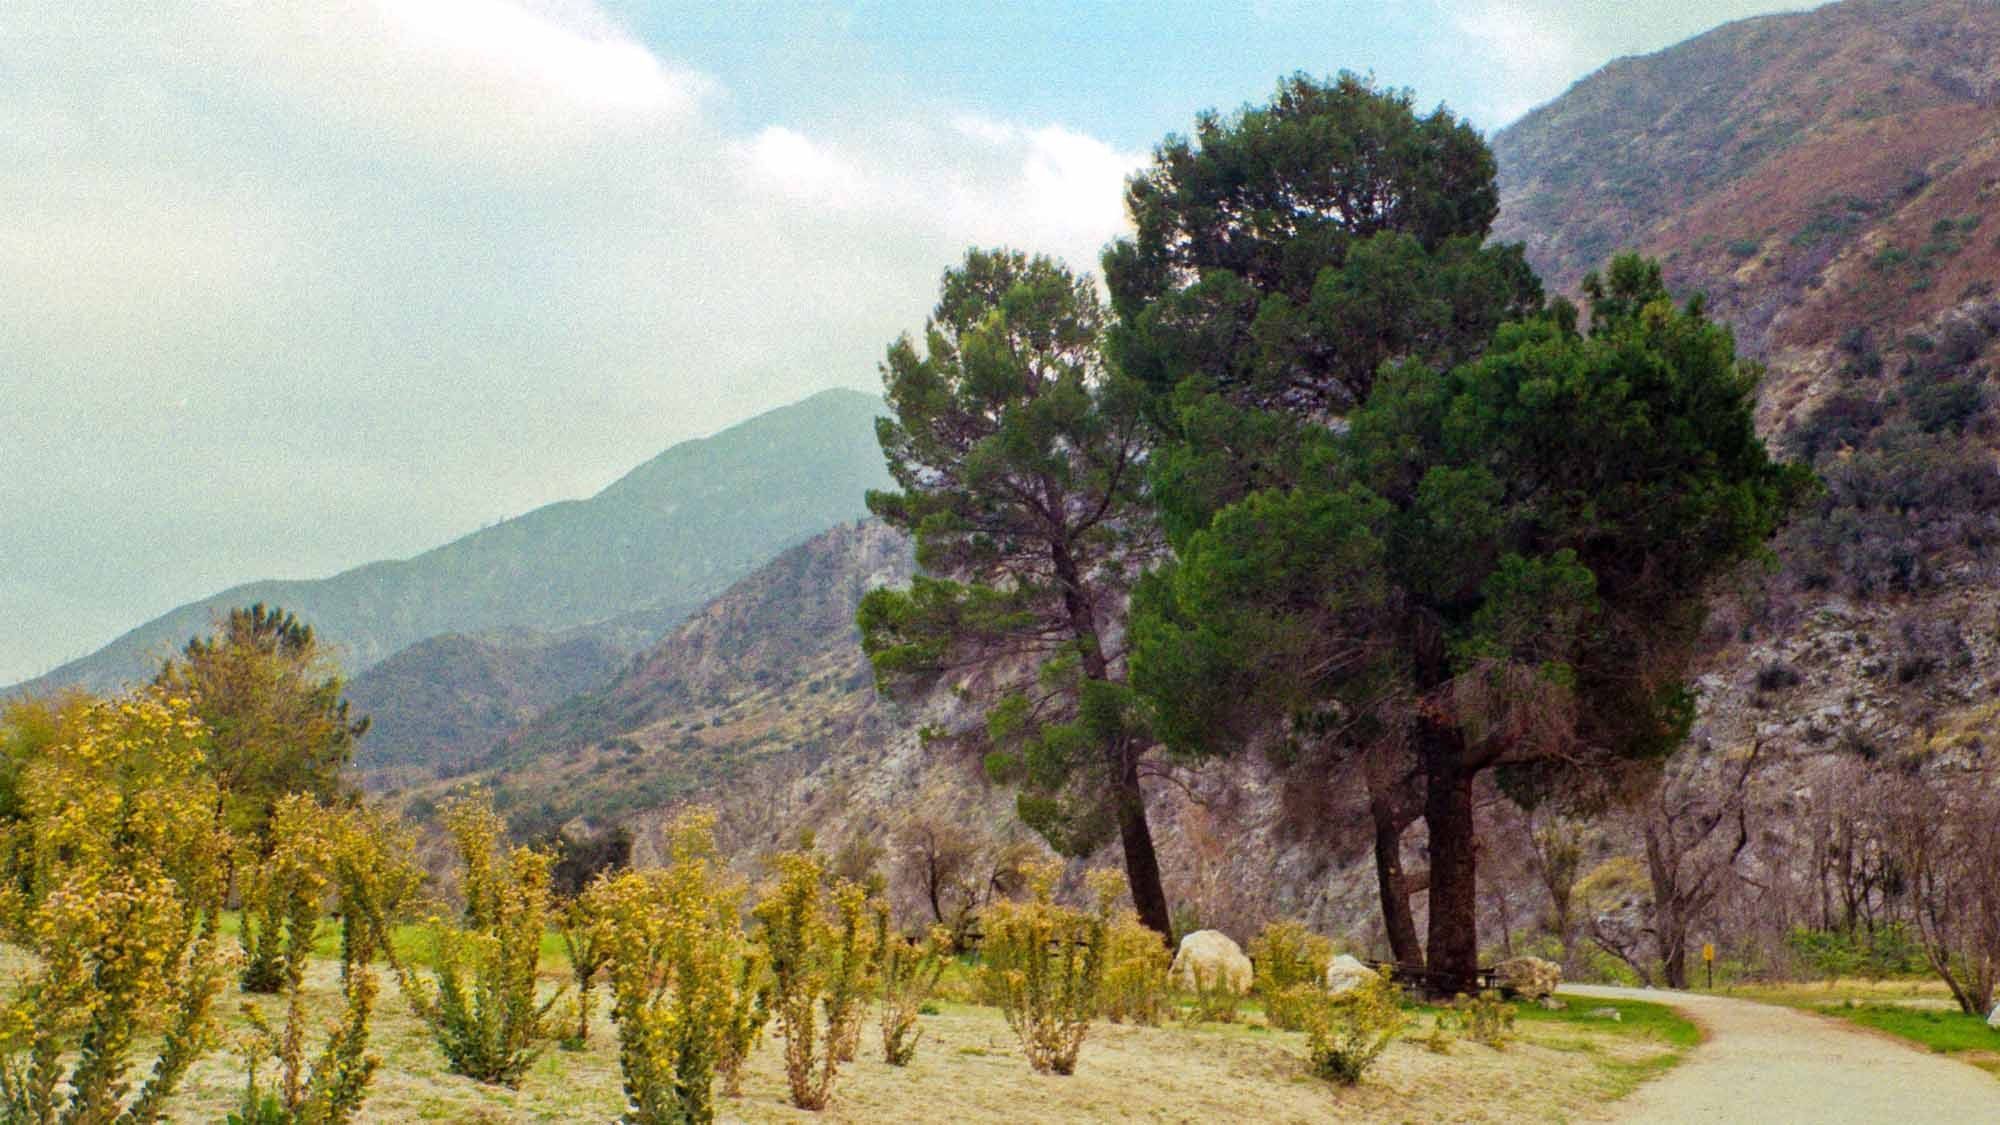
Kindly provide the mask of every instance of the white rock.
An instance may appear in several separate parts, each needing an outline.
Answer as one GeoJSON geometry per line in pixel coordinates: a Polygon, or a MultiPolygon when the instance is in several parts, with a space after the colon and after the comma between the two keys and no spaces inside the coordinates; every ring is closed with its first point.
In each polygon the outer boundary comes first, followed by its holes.
{"type": "Polygon", "coordinates": [[[1213,929],[1191,932],[1182,939],[1170,970],[1171,979],[1175,986],[1186,991],[1196,991],[1204,985],[1211,989],[1223,984],[1239,995],[1250,990],[1253,978],[1252,964],[1239,945],[1225,934],[1213,929]]]}
{"type": "Polygon", "coordinates": [[[1341,995],[1363,984],[1378,978],[1378,974],[1350,954],[1340,954],[1331,960],[1325,973],[1325,989],[1331,995],[1341,995]]]}
{"type": "Polygon", "coordinates": [[[1997,1002],[1986,1021],[1989,1028],[1996,1030],[2000,1030],[2000,1003],[1997,1002]]]}

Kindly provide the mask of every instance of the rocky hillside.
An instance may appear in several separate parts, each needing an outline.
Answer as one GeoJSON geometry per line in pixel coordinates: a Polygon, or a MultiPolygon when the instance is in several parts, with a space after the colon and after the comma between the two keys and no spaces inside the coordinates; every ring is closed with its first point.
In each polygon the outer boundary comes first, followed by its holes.
{"type": "Polygon", "coordinates": [[[1781,573],[1725,610],[1707,678],[1710,723],[1718,729],[1753,729],[1744,712],[1770,711],[1782,673],[1746,688],[1760,666],[1797,666],[1798,735],[1807,748],[1864,742],[1887,749],[1923,737],[1948,711],[1990,695],[1987,645],[1966,635],[1992,628],[1987,596],[2000,502],[1992,374],[2000,306],[2000,5],[1987,0],[1850,0],[1812,11],[1734,23],[1654,56],[1617,61],[1494,138],[1504,187],[1500,236],[1527,242],[1532,261],[1555,286],[1568,287],[1617,248],[1635,247],[1663,260],[1678,291],[1707,293],[1713,313],[1737,327],[1740,345],[1770,365],[1759,399],[1765,434],[1821,472],[1828,491],[1780,540],[1781,573]]]}
{"type": "Polygon", "coordinates": [[[514,734],[478,764],[517,826],[549,827],[580,815],[598,818],[651,810],[690,793],[717,794],[731,779],[860,755],[894,734],[876,703],[853,620],[861,595],[874,586],[907,581],[913,565],[907,543],[877,523],[840,525],[788,551],[742,580],[594,689],[566,699],[514,734]]]}
{"type": "Polygon", "coordinates": [[[227,608],[261,602],[291,609],[337,647],[351,675],[412,644],[440,634],[523,628],[550,631],[632,617],[656,624],[646,641],[785,548],[865,511],[863,494],[888,481],[871,427],[880,400],[859,392],[836,389],[755,418],[708,438],[675,445],[590,498],[548,505],[407,560],[377,562],[321,580],[256,582],[189,604],[138,627],[101,650],[21,686],[30,691],[77,684],[105,690],[149,674],[161,656],[202,630],[227,608]]]}
{"type": "Polygon", "coordinates": [[[599,685],[617,671],[630,651],[590,629],[563,638],[523,632],[475,635],[452,633],[423,640],[366,669],[348,685],[347,698],[358,713],[369,715],[372,723],[358,750],[356,766],[375,784],[385,784],[387,772],[406,766],[439,773],[464,769],[471,755],[490,749],[515,730],[561,700],[599,685]]]}
{"type": "MultiPolygon", "coordinates": [[[[572,821],[617,820],[636,827],[641,861],[659,841],[655,829],[673,808],[693,800],[718,808],[724,845],[741,860],[789,844],[809,831],[828,849],[894,847],[901,834],[919,820],[942,821],[993,843],[1023,836],[1009,794],[987,784],[979,758],[924,734],[963,726],[967,716],[951,685],[903,704],[878,698],[859,646],[853,615],[863,593],[877,585],[907,582],[913,566],[908,542],[876,522],[840,526],[792,550],[740,582],[598,689],[567,699],[518,732],[468,776],[414,786],[411,797],[426,799],[470,779],[486,784],[518,833],[533,836],[572,821]]],[[[1151,794],[1167,877],[1177,900],[1208,916],[1244,920],[1284,913],[1366,929],[1373,886],[1365,839],[1346,839],[1337,829],[1357,812],[1327,801],[1324,776],[1284,778],[1255,759],[1157,785],[1151,794]]]]}

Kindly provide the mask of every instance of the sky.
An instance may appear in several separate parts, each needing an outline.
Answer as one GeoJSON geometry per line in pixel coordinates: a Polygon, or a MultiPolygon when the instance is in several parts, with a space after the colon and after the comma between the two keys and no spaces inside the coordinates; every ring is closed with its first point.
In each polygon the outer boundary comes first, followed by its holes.
{"type": "Polygon", "coordinates": [[[1052,252],[1084,270],[1123,228],[1120,187],[1165,133],[1187,129],[1197,111],[1262,100],[1282,73],[1357,70],[1496,130],[1616,56],[1656,50],[1734,18],[1799,7],[1765,0],[1446,0],[1016,3],[588,0],[159,0],[13,0],[0,8],[0,686],[43,672],[172,607],[250,579],[320,576],[379,558],[405,557],[547,502],[590,494],[665,447],[831,386],[875,387],[885,344],[922,326],[941,272],[974,243],[1052,252]]]}

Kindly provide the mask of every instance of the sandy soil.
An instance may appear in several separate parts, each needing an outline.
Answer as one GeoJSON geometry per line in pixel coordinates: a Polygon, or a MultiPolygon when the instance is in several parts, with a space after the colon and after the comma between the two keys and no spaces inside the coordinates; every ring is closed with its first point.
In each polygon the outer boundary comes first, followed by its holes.
{"type": "Polygon", "coordinates": [[[1745,1122],[1760,1125],[2000,1121],[2000,1083],[1974,1067],[1826,1017],[1792,1009],[1708,995],[1651,990],[1566,986],[1565,993],[1666,1003],[1700,1024],[1709,1036],[1681,1064],[1618,1104],[1609,1119],[1624,1122],[1745,1122]]]}

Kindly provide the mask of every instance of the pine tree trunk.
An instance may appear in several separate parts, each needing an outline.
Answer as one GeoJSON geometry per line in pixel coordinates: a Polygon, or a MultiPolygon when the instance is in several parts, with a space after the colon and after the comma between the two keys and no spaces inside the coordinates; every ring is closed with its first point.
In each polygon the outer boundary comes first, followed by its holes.
{"type": "Polygon", "coordinates": [[[1136,757],[1124,752],[1115,796],[1129,889],[1136,910],[1143,924],[1160,935],[1164,943],[1172,943],[1171,920],[1146,811],[1145,800],[1139,782],[1136,757]]]}
{"type": "Polygon", "coordinates": [[[1401,841],[1405,826],[1392,810],[1377,802],[1370,802],[1375,824],[1375,863],[1384,925],[1392,957],[1398,965],[1419,969],[1425,965],[1424,952],[1410,905],[1410,894],[1401,860],[1401,841]]]}
{"type": "Polygon", "coordinates": [[[1464,768],[1464,747],[1460,731],[1425,717],[1418,722],[1418,747],[1426,772],[1425,817],[1430,847],[1427,967],[1434,976],[1432,986],[1445,995],[1475,991],[1478,960],[1476,876],[1476,837],[1472,773],[1464,768]]]}

